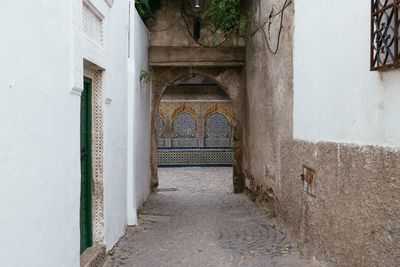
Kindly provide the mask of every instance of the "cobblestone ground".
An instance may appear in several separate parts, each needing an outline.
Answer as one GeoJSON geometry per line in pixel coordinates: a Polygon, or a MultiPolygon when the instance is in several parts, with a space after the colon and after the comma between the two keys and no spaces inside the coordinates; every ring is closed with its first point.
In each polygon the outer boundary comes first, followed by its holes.
{"type": "Polygon", "coordinates": [[[243,194],[232,194],[232,177],[231,168],[182,168],[178,169],[159,169],[159,191],[150,195],[140,212],[139,219],[139,226],[129,227],[126,234],[108,255],[106,266],[147,266],[151,267],[166,266],[295,266],[312,266],[303,260],[295,244],[289,241],[284,234],[276,230],[271,226],[269,218],[252,202],[243,194]]]}

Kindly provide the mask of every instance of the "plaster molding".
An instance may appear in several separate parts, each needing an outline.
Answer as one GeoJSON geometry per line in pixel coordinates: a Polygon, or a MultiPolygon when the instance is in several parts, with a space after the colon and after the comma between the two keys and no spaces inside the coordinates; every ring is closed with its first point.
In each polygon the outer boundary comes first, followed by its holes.
{"type": "Polygon", "coordinates": [[[174,112],[172,113],[171,120],[172,121],[174,120],[176,116],[177,116],[183,112],[185,112],[191,115],[195,118],[197,118],[197,113],[193,107],[192,106],[185,103],[183,103],[183,104],[176,108],[174,112]]]}
{"type": "Polygon", "coordinates": [[[87,6],[91,11],[92,12],[101,20],[104,20],[105,17],[101,11],[97,8],[95,4],[91,3],[93,2],[89,0],[83,0],[83,4],[87,5],[87,6]]]}
{"type": "Polygon", "coordinates": [[[105,2],[109,5],[107,6],[112,7],[114,2],[114,0],[105,0],[105,2]]]}
{"type": "Polygon", "coordinates": [[[223,106],[222,106],[217,103],[215,103],[209,108],[208,109],[204,114],[204,119],[207,120],[207,118],[211,115],[215,113],[219,113],[221,114],[228,119],[229,123],[231,123],[232,118],[232,114],[230,113],[228,109],[223,106]]]}
{"type": "Polygon", "coordinates": [[[166,121],[166,117],[164,112],[162,111],[164,110],[159,109],[159,116],[165,121],[166,121]]]}
{"type": "Polygon", "coordinates": [[[73,86],[75,87],[72,88],[70,93],[74,95],[81,96],[83,89],[84,88],[78,87],[73,86]]]}

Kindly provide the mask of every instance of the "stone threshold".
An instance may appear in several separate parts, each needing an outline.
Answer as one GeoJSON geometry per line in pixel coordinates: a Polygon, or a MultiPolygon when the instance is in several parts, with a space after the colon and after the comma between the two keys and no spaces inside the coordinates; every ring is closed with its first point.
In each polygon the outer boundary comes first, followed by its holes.
{"type": "Polygon", "coordinates": [[[105,245],[97,245],[91,247],[87,249],[81,254],[80,259],[80,267],[100,267],[104,266],[106,257],[106,250],[105,245]]]}

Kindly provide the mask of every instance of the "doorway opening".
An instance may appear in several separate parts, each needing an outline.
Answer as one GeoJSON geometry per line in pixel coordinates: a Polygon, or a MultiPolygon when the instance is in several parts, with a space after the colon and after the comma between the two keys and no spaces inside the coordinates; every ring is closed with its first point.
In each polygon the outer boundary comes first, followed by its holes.
{"type": "MultiPolygon", "coordinates": [[[[204,161],[204,153],[197,158],[196,164],[186,161],[186,165],[221,166],[232,166],[233,193],[242,193],[244,189],[244,181],[242,169],[242,151],[241,147],[242,139],[242,86],[240,71],[233,69],[209,68],[176,68],[169,69],[159,68],[154,69],[157,82],[152,84],[151,139],[151,185],[154,190],[159,186],[158,171],[158,165],[163,168],[162,160],[157,158],[162,157],[161,152],[172,153],[171,150],[179,150],[198,149],[204,152],[208,149],[214,149],[213,155],[210,151],[209,156],[214,156],[215,160],[220,160],[225,157],[225,161],[216,162],[204,161]],[[228,122],[229,135],[221,134],[223,127],[210,127],[214,122],[228,122]],[[198,104],[204,101],[203,108],[193,107],[193,104],[198,104]],[[207,125],[211,130],[206,134],[207,125]],[[222,149],[227,149],[222,153],[218,154],[222,149]]],[[[195,157],[191,150],[190,157],[195,157]]],[[[172,157],[172,166],[175,161],[172,157]]]]}
{"type": "Polygon", "coordinates": [[[103,103],[102,93],[103,89],[103,69],[88,61],[84,60],[83,89],[81,93],[80,120],[80,148],[81,170],[80,218],[80,240],[81,264],[84,265],[90,261],[100,259],[105,256],[104,233],[104,224],[103,199],[104,199],[103,188],[103,103]]]}
{"type": "Polygon", "coordinates": [[[233,110],[231,100],[225,91],[214,81],[204,76],[198,74],[195,74],[177,79],[174,84],[166,88],[161,98],[156,119],[157,155],[157,165],[158,169],[165,168],[198,167],[232,167],[233,160],[232,137],[232,130],[233,110]]]}
{"type": "Polygon", "coordinates": [[[84,80],[84,88],[81,94],[80,123],[80,148],[81,170],[81,183],[80,206],[80,251],[81,253],[93,245],[92,231],[92,128],[92,80],[85,77],[84,80]]]}

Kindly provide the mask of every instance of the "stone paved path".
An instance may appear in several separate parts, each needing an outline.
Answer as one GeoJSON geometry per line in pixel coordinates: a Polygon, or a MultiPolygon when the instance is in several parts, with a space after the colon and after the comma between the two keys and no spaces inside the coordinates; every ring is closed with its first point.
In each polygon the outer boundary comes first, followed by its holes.
{"type": "Polygon", "coordinates": [[[126,234],[108,255],[106,266],[143,266],[148,267],[171,266],[271,266],[310,266],[301,257],[295,244],[289,241],[284,234],[276,230],[270,225],[270,221],[259,208],[243,194],[232,194],[232,187],[231,168],[186,168],[182,169],[159,169],[159,175],[160,183],[159,192],[152,194],[143,206],[139,216],[139,227],[129,227],[126,234]]]}

